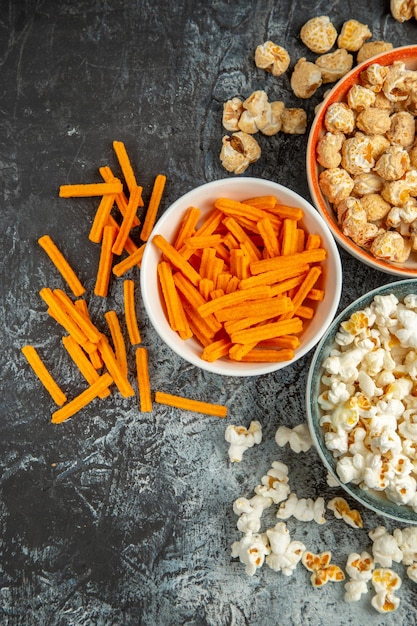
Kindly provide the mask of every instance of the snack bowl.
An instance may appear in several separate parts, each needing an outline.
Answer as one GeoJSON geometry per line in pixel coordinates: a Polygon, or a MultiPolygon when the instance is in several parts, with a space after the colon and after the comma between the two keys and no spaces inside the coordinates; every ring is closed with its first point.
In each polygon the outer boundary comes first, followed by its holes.
{"type": "MultiPolygon", "coordinates": [[[[317,160],[317,144],[326,132],[325,121],[326,112],[331,105],[338,102],[346,102],[348,93],[351,87],[361,83],[360,74],[372,64],[378,64],[384,66],[389,66],[396,62],[403,62],[407,70],[417,70],[417,44],[393,49],[375,56],[356,66],[340,80],[330,91],[321,104],[312,123],[308,140],[306,160],[307,176],[312,201],[326,222],[337,242],[356,259],[373,268],[386,273],[404,278],[411,277],[417,277],[417,252],[412,252],[407,260],[401,263],[396,263],[376,257],[366,248],[356,245],[350,237],[343,233],[333,206],[322,192],[319,181],[320,174],[324,169],[317,160]]],[[[346,138],[353,135],[347,133],[346,138]]]]}
{"type": "MultiPolygon", "coordinates": [[[[326,359],[330,356],[332,349],[341,347],[334,344],[336,335],[339,331],[342,323],[351,318],[352,314],[363,311],[372,304],[376,296],[389,296],[393,294],[401,304],[405,297],[411,294],[417,294],[417,280],[406,279],[381,286],[363,295],[349,305],[336,317],[323,335],[315,350],[311,362],[306,385],[306,405],[307,419],[313,442],[325,467],[331,475],[345,492],[365,507],[381,515],[405,523],[417,524],[417,513],[410,505],[397,503],[388,498],[384,491],[371,488],[365,484],[361,486],[353,481],[343,482],[343,475],[338,473],[337,461],[344,456],[352,456],[350,449],[346,452],[340,453],[331,451],[332,443],[328,447],[325,437],[325,431],[333,429],[320,422],[327,422],[325,415],[336,415],[343,401],[332,407],[324,409],[318,400],[322,393],[329,389],[329,383],[321,379],[329,373],[326,359]]],[[[374,407],[379,398],[375,397],[370,400],[374,407]]],[[[357,393],[359,395],[359,383],[356,384],[357,393]]],[[[367,421],[364,417],[361,425],[367,421]]],[[[384,395],[379,397],[384,401],[384,395]]],[[[399,416],[398,423],[403,418],[399,416]]],[[[351,438],[354,434],[352,429],[351,438]]]]}
{"type": "Polygon", "coordinates": [[[340,298],[342,281],[342,271],[339,253],[333,237],[323,219],[312,205],[295,192],[275,182],[249,177],[232,177],[206,183],[190,191],[178,199],[165,211],[156,224],[146,246],[141,265],[141,291],[145,310],[154,328],[164,342],[176,353],[186,361],[204,370],[227,376],[251,376],[269,373],[287,366],[299,359],[315,346],[335,315],[340,298]],[[234,361],[225,356],[214,361],[206,361],[201,358],[202,347],[193,337],[184,340],[170,327],[159,285],[157,269],[161,256],[160,250],[151,242],[156,235],[162,235],[169,243],[173,244],[181,221],[190,206],[198,208],[201,212],[199,225],[213,209],[214,202],[219,198],[226,198],[239,201],[260,196],[274,195],[283,204],[300,208],[305,212],[300,225],[308,232],[320,235],[323,248],[327,251],[326,259],[321,262],[322,274],[317,285],[324,289],[325,295],[322,301],[314,303],[315,313],[314,317],[306,322],[300,337],[301,342],[292,360],[272,363],[234,361]]]}

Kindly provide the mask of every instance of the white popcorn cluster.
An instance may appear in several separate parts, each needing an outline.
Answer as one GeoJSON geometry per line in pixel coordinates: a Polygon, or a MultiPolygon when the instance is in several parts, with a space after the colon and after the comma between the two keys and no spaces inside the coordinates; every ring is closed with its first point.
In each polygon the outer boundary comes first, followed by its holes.
{"type": "Polygon", "coordinates": [[[343,483],[351,482],[366,490],[374,490],[384,493],[387,499],[400,505],[407,505],[417,512],[417,398],[415,394],[417,386],[417,295],[407,295],[401,303],[393,294],[376,296],[369,306],[352,314],[349,320],[342,323],[335,339],[335,346],[323,363],[324,373],[322,377],[323,390],[318,399],[322,411],[321,424],[326,445],[336,459],[336,473],[343,483]]]}
{"type": "Polygon", "coordinates": [[[275,440],[278,446],[284,446],[289,443],[291,450],[297,453],[308,451],[312,445],[312,441],[309,429],[307,423],[302,423],[297,425],[292,429],[284,425],[278,427],[275,436],[275,440]]]}
{"type": "Polygon", "coordinates": [[[256,444],[260,444],[262,440],[262,427],[259,421],[251,421],[249,428],[239,425],[227,425],[225,432],[225,439],[230,444],[228,452],[229,458],[231,462],[241,462],[244,452],[256,444]]]}

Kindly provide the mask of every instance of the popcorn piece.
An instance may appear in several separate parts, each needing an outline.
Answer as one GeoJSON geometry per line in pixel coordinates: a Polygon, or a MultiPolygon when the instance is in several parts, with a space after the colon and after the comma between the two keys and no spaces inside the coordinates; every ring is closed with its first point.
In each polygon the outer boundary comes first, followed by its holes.
{"type": "Polygon", "coordinates": [[[394,536],[387,532],[386,528],[384,526],[380,526],[367,533],[373,542],[372,551],[375,562],[379,563],[384,568],[391,568],[393,561],[398,562],[402,562],[403,554],[394,536]]]}
{"type": "Polygon", "coordinates": [[[355,175],[361,173],[367,173],[372,169],[375,163],[372,157],[372,153],[370,141],[368,137],[361,133],[357,133],[353,136],[345,140],[342,146],[342,157],[341,166],[351,175],[355,175]]]}
{"type": "Polygon", "coordinates": [[[321,587],[329,581],[334,581],[339,582],[345,580],[345,575],[339,566],[330,564],[332,554],[330,551],[326,551],[319,554],[314,554],[308,551],[304,551],[302,558],[302,562],[306,569],[312,572],[311,580],[313,587],[321,587]]]}
{"type": "Polygon", "coordinates": [[[400,145],[390,145],[378,160],[375,165],[374,170],[379,176],[387,181],[397,180],[403,177],[406,172],[410,167],[410,159],[407,151],[400,145]]]}
{"type": "Polygon", "coordinates": [[[392,569],[386,568],[376,568],[372,573],[372,584],[376,592],[387,591],[392,592],[400,588],[402,582],[400,577],[392,569]]]}
{"type": "Polygon", "coordinates": [[[241,540],[233,543],[231,553],[232,558],[239,558],[240,562],[245,565],[245,571],[249,576],[253,576],[257,570],[262,567],[266,556],[270,553],[270,549],[267,536],[264,534],[248,534],[243,536],[241,540]]]}
{"type": "Polygon", "coordinates": [[[404,63],[400,61],[395,61],[392,65],[387,68],[387,73],[383,83],[382,90],[385,96],[391,101],[396,102],[407,100],[409,94],[416,82],[417,78],[417,72],[411,70],[407,70],[404,63]]]}
{"type": "Polygon", "coordinates": [[[288,499],[281,503],[276,515],[280,519],[289,519],[291,516],[300,521],[314,521],[319,524],[324,524],[326,521],[324,517],[325,505],[324,498],[318,497],[315,501],[311,498],[304,498],[298,499],[295,493],[290,493],[288,499]]]}
{"type": "Polygon", "coordinates": [[[355,509],[351,509],[345,499],[341,497],[336,497],[328,502],[327,507],[334,512],[336,519],[343,519],[343,521],[354,528],[363,528],[363,522],[359,511],[355,509]]]}
{"type": "Polygon", "coordinates": [[[307,124],[307,115],[305,110],[301,108],[284,108],[281,115],[282,128],[281,129],[283,133],[290,134],[303,134],[306,132],[307,124]]]}
{"type": "Polygon", "coordinates": [[[233,508],[234,513],[239,516],[237,523],[237,529],[244,533],[258,533],[261,525],[261,519],[263,512],[266,508],[270,507],[272,503],[272,499],[258,495],[254,495],[250,500],[242,497],[234,501],[233,508]]]}
{"type": "Polygon", "coordinates": [[[412,581],[417,583],[417,562],[413,562],[408,568],[407,566],[406,573],[407,575],[412,581]]]}
{"type": "Polygon", "coordinates": [[[340,165],[342,157],[341,149],[346,136],[342,133],[336,133],[328,132],[317,142],[317,160],[324,168],[336,168],[340,165]]]}
{"type": "Polygon", "coordinates": [[[353,580],[358,581],[366,582],[372,579],[372,573],[375,567],[374,561],[369,553],[364,550],[361,554],[353,552],[349,554],[346,566],[346,571],[353,580]]]}
{"type": "Polygon", "coordinates": [[[243,112],[243,103],[241,99],[235,96],[234,98],[224,103],[223,108],[223,115],[222,122],[225,129],[232,132],[237,132],[239,129],[238,123],[241,116],[243,112]]]}
{"type": "Polygon", "coordinates": [[[231,462],[241,462],[244,452],[255,445],[261,443],[262,439],[262,425],[257,421],[251,421],[249,428],[243,426],[231,425],[227,425],[225,432],[225,439],[230,444],[228,452],[229,458],[231,462]]]}
{"type": "Polygon", "coordinates": [[[414,14],[414,0],[390,0],[390,8],[392,16],[398,21],[402,23],[402,22],[410,20],[414,14]]]}
{"type": "Polygon", "coordinates": [[[255,51],[255,63],[257,67],[271,73],[275,76],[280,76],[288,69],[290,62],[290,57],[286,49],[270,41],[266,41],[265,43],[258,46],[255,51]]]}
{"type": "Polygon", "coordinates": [[[391,125],[390,110],[378,108],[374,106],[375,107],[368,107],[359,112],[356,121],[357,128],[368,135],[384,135],[390,129],[391,125]]]}
{"type": "Polygon", "coordinates": [[[237,175],[243,173],[249,165],[259,159],[261,155],[261,150],[259,145],[255,139],[250,135],[241,131],[239,131],[229,136],[224,136],[222,140],[222,147],[220,157],[223,166],[227,171],[232,172],[237,175]]]}
{"type": "Polygon", "coordinates": [[[342,215],[340,220],[343,234],[352,239],[356,244],[366,248],[370,247],[373,241],[379,233],[379,228],[374,224],[368,223],[367,213],[365,209],[362,205],[361,201],[349,197],[345,199],[345,205],[342,205],[343,211],[338,207],[338,215],[342,215]],[[345,206],[347,206],[345,211],[345,206]]]}
{"type": "Polygon", "coordinates": [[[315,61],[316,64],[321,70],[322,83],[325,84],[338,81],[341,78],[348,72],[349,72],[353,65],[353,56],[347,52],[344,48],[341,48],[333,52],[319,56],[315,61]]]}
{"type": "Polygon", "coordinates": [[[306,546],[301,541],[291,541],[289,532],[285,523],[279,522],[274,527],[267,530],[266,534],[269,540],[271,550],[269,555],[266,558],[266,562],[270,568],[276,571],[281,571],[284,575],[288,576],[292,574],[301,558],[306,546]]]}
{"type": "Polygon", "coordinates": [[[324,124],[327,131],[335,133],[339,132],[349,134],[354,130],[355,124],[355,116],[353,112],[345,102],[334,102],[328,106],[324,118],[324,124]]]}
{"type": "Polygon", "coordinates": [[[304,99],[310,98],[322,84],[322,77],[320,68],[312,62],[308,61],[304,58],[299,59],[294,67],[290,82],[292,90],[297,97],[304,99]]]}
{"type": "Polygon", "coordinates": [[[358,51],[356,60],[358,64],[383,52],[393,49],[393,44],[385,41],[378,40],[376,41],[367,42],[362,45],[358,51]]]}
{"type": "Polygon", "coordinates": [[[268,498],[271,498],[274,503],[277,504],[285,500],[290,492],[290,488],[288,482],[288,467],[282,462],[277,461],[272,463],[272,467],[261,480],[262,484],[255,487],[255,494],[268,498]]]}
{"type": "Polygon", "coordinates": [[[360,84],[354,84],[349,90],[347,94],[347,102],[350,108],[356,111],[360,111],[367,108],[372,106],[375,103],[376,95],[374,91],[360,84]]]}
{"type": "Polygon", "coordinates": [[[354,185],[354,182],[351,176],[342,168],[338,167],[336,168],[329,168],[320,173],[319,178],[319,184],[323,194],[327,197],[332,204],[338,204],[348,197],[353,189],[354,185]]]}
{"type": "Polygon", "coordinates": [[[337,31],[327,16],[319,16],[311,19],[302,26],[300,33],[300,37],[304,44],[312,51],[318,54],[322,54],[329,51],[333,46],[337,37],[337,31]]]}
{"type": "Polygon", "coordinates": [[[402,563],[405,565],[411,565],[415,562],[417,562],[417,526],[411,526],[403,529],[394,528],[393,535],[399,546],[402,552],[402,563]]]}
{"type": "Polygon", "coordinates": [[[405,262],[408,259],[411,249],[410,243],[405,240],[398,232],[392,231],[386,231],[376,236],[371,245],[371,253],[378,258],[394,262],[401,263],[405,262]]]}
{"type": "Polygon", "coordinates": [[[391,115],[391,123],[390,128],[386,134],[387,138],[391,143],[405,147],[409,147],[413,144],[415,136],[415,123],[414,116],[410,113],[406,111],[400,111],[391,115]]]}
{"type": "Polygon", "coordinates": [[[352,52],[356,52],[359,50],[366,40],[373,36],[367,25],[365,25],[356,20],[352,19],[347,21],[343,24],[341,32],[337,39],[337,44],[339,48],[344,48],[352,52]]]}
{"type": "Polygon", "coordinates": [[[266,125],[270,106],[268,102],[268,97],[265,91],[261,90],[256,90],[243,103],[243,111],[238,123],[240,130],[246,133],[253,134],[257,132],[260,126],[266,125]]]}
{"type": "Polygon", "coordinates": [[[308,451],[312,445],[312,441],[309,429],[306,423],[296,425],[293,429],[281,425],[277,430],[275,436],[275,440],[278,446],[284,446],[289,443],[291,450],[297,453],[308,451]]]}
{"type": "MultiPolygon", "coordinates": [[[[367,68],[360,72],[359,78],[360,78],[362,85],[363,85],[378,94],[382,89],[385,80],[388,73],[388,68],[377,63],[371,63],[367,68]]],[[[388,99],[383,108],[390,108],[393,106],[388,99]]],[[[375,106],[381,107],[381,103],[378,104],[376,99],[375,106]]],[[[383,93],[384,98],[385,100],[385,96],[383,93]]]]}
{"type": "Polygon", "coordinates": [[[368,587],[366,582],[361,580],[351,580],[345,583],[345,591],[344,598],[345,602],[356,602],[360,600],[361,596],[368,592],[368,587]]]}
{"type": "Polygon", "coordinates": [[[372,605],[378,612],[383,614],[388,613],[395,611],[398,607],[400,602],[399,598],[392,593],[388,591],[384,590],[375,594],[371,600],[372,605]]]}
{"type": "Polygon", "coordinates": [[[326,481],[328,486],[331,487],[339,487],[339,483],[330,472],[327,472],[326,481]]]}
{"type": "Polygon", "coordinates": [[[362,197],[360,201],[361,205],[365,211],[366,215],[367,222],[375,222],[384,219],[387,215],[391,209],[391,205],[386,201],[377,193],[370,193],[362,197]]]}
{"type": "MultiPolygon", "coordinates": [[[[354,182],[353,193],[359,196],[364,196],[370,193],[377,193],[381,191],[383,186],[383,182],[382,178],[378,175],[372,172],[362,173],[358,174],[353,177],[354,182]]],[[[374,159],[375,158],[376,154],[373,154],[374,159]]]]}

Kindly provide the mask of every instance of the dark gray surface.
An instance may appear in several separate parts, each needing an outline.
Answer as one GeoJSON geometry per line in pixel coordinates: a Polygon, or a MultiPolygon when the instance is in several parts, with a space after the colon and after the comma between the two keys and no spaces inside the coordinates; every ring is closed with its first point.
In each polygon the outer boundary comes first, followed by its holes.
{"type": "MultiPolygon", "coordinates": [[[[256,69],[252,60],[256,46],[269,38],[287,48],[294,63],[300,56],[315,57],[299,42],[299,29],[310,16],[329,14],[338,29],[346,19],[355,18],[370,25],[375,39],[386,39],[397,45],[417,42],[417,22],[397,23],[390,17],[388,1],[264,1],[93,2],[0,0],[0,14],[1,322],[0,511],[0,623],[10,625],[195,625],[413,624],[417,619],[415,586],[404,576],[399,610],[391,617],[380,616],[370,607],[369,596],[358,604],[343,603],[343,585],[330,584],[321,591],[314,590],[302,565],[288,578],[265,567],[251,579],[230,555],[230,545],[240,537],[231,504],[239,495],[249,497],[274,460],[281,459],[290,466],[290,483],[299,496],[332,498],[337,491],[326,486],[326,474],[315,452],[298,455],[277,447],[273,438],[279,423],[292,426],[305,420],[304,390],[311,354],[280,373],[249,379],[228,379],[202,372],[180,360],[159,341],[138,301],[144,345],[149,347],[153,388],[228,404],[228,423],[244,423],[257,418],[263,425],[264,443],[248,451],[240,465],[228,466],[224,421],[155,405],[152,415],[138,413],[136,401],[114,394],[111,400],[93,404],[63,426],[50,425],[52,403],[19,352],[25,342],[39,347],[71,398],[84,387],[62,350],[58,326],[48,318],[38,292],[42,286],[61,287],[62,283],[36,242],[38,237],[48,232],[68,256],[91,295],[99,250],[87,240],[95,201],[58,199],[59,184],[99,180],[97,167],[115,162],[111,144],[114,138],[125,142],[147,199],[156,173],[166,173],[168,180],[161,212],[176,198],[200,183],[228,176],[220,163],[222,102],[236,95],[246,97],[259,87],[289,106],[305,106],[311,122],[319,96],[302,103],[289,90],[289,73],[278,79],[256,69]]],[[[343,565],[350,551],[370,548],[367,530],[381,523],[392,529],[395,525],[363,510],[365,529],[355,531],[328,513],[325,526],[288,520],[289,532],[315,552],[331,548],[334,562],[343,565]]],[[[282,182],[309,199],[305,170],[306,136],[279,136],[259,138],[264,153],[246,174],[282,182]]],[[[362,266],[342,251],[344,281],[341,308],[370,288],[395,279],[362,266]]],[[[113,281],[109,299],[104,304],[88,296],[95,320],[110,308],[122,309],[121,281],[113,281]]]]}

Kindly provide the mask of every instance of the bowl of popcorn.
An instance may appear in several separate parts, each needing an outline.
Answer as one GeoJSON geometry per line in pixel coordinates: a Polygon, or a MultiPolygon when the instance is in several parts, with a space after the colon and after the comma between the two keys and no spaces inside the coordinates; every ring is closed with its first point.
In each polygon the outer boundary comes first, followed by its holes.
{"type": "Polygon", "coordinates": [[[141,287],[144,306],[152,324],[164,342],[185,360],[205,370],[227,376],[253,376],[275,371],[295,362],[316,345],[335,315],[340,298],[342,279],[341,263],[336,243],[323,219],[311,204],[290,189],[271,181],[248,177],[236,177],[212,181],[192,190],[174,202],[157,222],[145,248],[141,266],[141,287]]]}
{"type": "Polygon", "coordinates": [[[307,175],[312,199],[339,244],[357,259],[380,271],[405,278],[417,275],[417,155],[416,132],[417,100],[417,45],[389,50],[364,61],[348,73],[333,87],[320,106],[311,127],[307,151],[307,175]]]}
{"type": "Polygon", "coordinates": [[[382,286],[362,296],[346,308],[333,322],[323,336],[314,354],[309,371],[306,393],[307,417],[312,437],[324,464],[333,478],[353,497],[367,507],[383,515],[404,522],[417,524],[417,280],[407,279],[382,286]]]}

